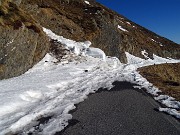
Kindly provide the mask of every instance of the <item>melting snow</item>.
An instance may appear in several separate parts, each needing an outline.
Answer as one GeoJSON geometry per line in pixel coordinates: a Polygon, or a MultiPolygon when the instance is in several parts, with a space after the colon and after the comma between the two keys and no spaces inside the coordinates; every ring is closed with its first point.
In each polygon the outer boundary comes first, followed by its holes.
{"type": "Polygon", "coordinates": [[[158,42],[153,39],[150,39],[154,42],[158,42]]]}
{"type": "Polygon", "coordinates": [[[125,22],[130,25],[132,24],[129,22],[125,22]]]}
{"type": "Polygon", "coordinates": [[[11,40],[11,41],[6,44],[6,48],[7,47],[14,42],[14,39],[11,40]]]}
{"type": "Polygon", "coordinates": [[[13,51],[17,48],[15,47],[14,47],[10,50],[13,51]]]}
{"type": "Polygon", "coordinates": [[[137,68],[138,68],[142,67],[156,64],[169,63],[179,63],[180,61],[180,60],[169,59],[168,57],[168,59],[160,57],[154,54],[153,55],[153,59],[150,59],[150,58],[146,60],[138,57],[136,57],[132,55],[127,52],[126,51],[126,55],[128,63],[129,64],[133,65],[132,64],[137,68]]]}
{"type": "MultiPolygon", "coordinates": [[[[51,31],[44,28],[44,30],[50,38],[56,40],[62,44],[68,49],[80,57],[79,61],[72,58],[72,62],[67,62],[67,64],[61,63],[57,63],[58,60],[49,54],[46,55],[42,61],[41,61],[26,73],[18,77],[0,81],[0,109],[1,107],[0,116],[0,134],[11,134],[15,133],[26,134],[30,133],[47,135],[53,134],[63,129],[68,125],[68,120],[73,118],[68,112],[76,107],[74,105],[82,101],[87,98],[88,94],[93,93],[100,88],[106,88],[111,89],[113,81],[128,81],[134,83],[139,84],[138,88],[146,88],[148,92],[154,95],[156,100],[160,101],[170,107],[166,109],[160,108],[160,111],[165,111],[179,118],[180,114],[175,110],[179,107],[180,103],[169,97],[158,95],[159,90],[150,83],[137,72],[136,69],[143,66],[151,65],[155,63],[159,64],[167,62],[180,62],[180,61],[171,59],[166,59],[153,55],[154,59],[147,59],[147,60],[136,57],[126,52],[126,55],[128,60],[128,64],[122,64],[116,57],[106,57],[103,51],[97,48],[90,48],[90,41],[82,42],[76,42],[56,35],[51,31]],[[40,123],[41,118],[48,118],[45,123],[40,123]]],[[[141,52],[145,55],[145,51],[141,52]]]]}
{"type": "Polygon", "coordinates": [[[59,36],[52,32],[52,31],[45,28],[43,28],[44,32],[46,32],[46,33],[50,38],[58,41],[66,47],[66,48],[70,50],[77,55],[81,55],[86,56],[86,55],[91,56],[98,58],[103,58],[101,59],[105,60],[105,53],[101,50],[98,48],[92,48],[90,47],[91,43],[90,41],[80,42],[78,42],[64,38],[61,36],[59,36]]]}
{"type": "Polygon", "coordinates": [[[127,30],[122,27],[123,26],[118,25],[118,28],[123,31],[125,32],[129,32],[127,30]]]}
{"type": "Polygon", "coordinates": [[[164,46],[161,42],[160,45],[160,46],[164,46]]]}
{"type": "Polygon", "coordinates": [[[145,50],[141,52],[144,57],[144,58],[149,59],[148,54],[146,51],[147,50],[145,50]]]}
{"type": "Polygon", "coordinates": [[[179,111],[175,110],[177,109],[165,108],[159,108],[159,111],[168,113],[169,114],[175,116],[180,119],[179,111]]]}
{"type": "MultiPolygon", "coordinates": [[[[164,46],[163,45],[161,42],[157,42],[157,41],[151,38],[152,41],[156,43],[159,43],[160,46],[164,46]]],[[[159,38],[158,36],[157,38],[159,38]]]]}
{"type": "Polygon", "coordinates": [[[86,4],[90,5],[89,1],[84,1],[86,4]]]}

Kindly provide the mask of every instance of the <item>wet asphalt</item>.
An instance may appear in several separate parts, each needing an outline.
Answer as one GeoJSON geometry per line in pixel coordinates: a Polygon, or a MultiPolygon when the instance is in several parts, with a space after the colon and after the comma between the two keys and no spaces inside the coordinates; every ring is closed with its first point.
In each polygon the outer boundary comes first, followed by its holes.
{"type": "Polygon", "coordinates": [[[133,84],[126,82],[114,82],[115,87],[109,91],[100,89],[97,93],[91,95],[83,102],[77,105],[77,108],[72,112],[73,118],[69,123],[69,126],[62,131],[55,135],[180,135],[180,122],[176,119],[171,116],[161,112],[157,111],[157,107],[161,106],[142,90],[136,89],[133,88],[133,84]]]}

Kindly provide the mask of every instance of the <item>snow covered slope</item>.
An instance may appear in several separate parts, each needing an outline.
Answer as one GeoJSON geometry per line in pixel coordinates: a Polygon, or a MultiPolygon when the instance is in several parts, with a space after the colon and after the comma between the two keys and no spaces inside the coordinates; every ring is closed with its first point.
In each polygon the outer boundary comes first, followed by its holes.
{"type": "Polygon", "coordinates": [[[76,42],[56,35],[51,31],[44,28],[44,30],[49,37],[60,42],[76,56],[78,56],[81,60],[74,60],[72,56],[72,62],[68,62],[58,63],[56,58],[50,54],[47,54],[42,61],[41,61],[26,73],[18,77],[0,81],[0,109],[1,107],[0,116],[0,135],[15,133],[27,134],[29,133],[36,134],[51,135],[63,129],[68,125],[68,120],[73,117],[68,112],[76,107],[74,105],[82,101],[87,98],[88,94],[96,92],[100,88],[113,88],[112,83],[115,81],[128,81],[133,83],[140,84],[139,88],[145,87],[148,92],[154,95],[156,100],[161,101],[170,108],[161,108],[160,111],[166,111],[174,115],[178,118],[180,118],[180,114],[175,110],[180,108],[180,103],[176,101],[171,97],[157,94],[160,91],[151,84],[136,71],[137,68],[144,66],[151,65],[155,63],[174,62],[180,62],[180,61],[174,60],[164,59],[154,55],[154,60],[150,59],[146,60],[138,58],[126,52],[129,64],[121,64],[118,59],[114,57],[107,57],[104,52],[97,48],[90,48],[90,42],[76,42]]]}

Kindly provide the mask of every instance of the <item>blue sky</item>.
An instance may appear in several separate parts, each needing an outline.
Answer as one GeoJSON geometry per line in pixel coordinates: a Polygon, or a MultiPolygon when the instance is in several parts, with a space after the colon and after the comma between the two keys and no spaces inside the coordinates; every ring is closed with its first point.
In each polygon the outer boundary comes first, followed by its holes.
{"type": "Polygon", "coordinates": [[[96,1],[117,12],[126,17],[132,21],[156,33],[173,41],[179,44],[180,44],[180,0],[96,0],[96,1]]]}

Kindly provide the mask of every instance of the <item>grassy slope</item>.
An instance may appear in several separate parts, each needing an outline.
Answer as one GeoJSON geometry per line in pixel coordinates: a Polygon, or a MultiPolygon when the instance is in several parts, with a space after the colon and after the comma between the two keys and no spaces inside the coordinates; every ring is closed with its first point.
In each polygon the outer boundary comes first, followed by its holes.
{"type": "Polygon", "coordinates": [[[177,64],[166,64],[156,65],[145,67],[139,69],[141,75],[147,79],[148,81],[152,83],[160,89],[163,93],[171,96],[175,98],[180,101],[180,73],[179,71],[180,67],[180,63],[175,63],[177,64]]]}

